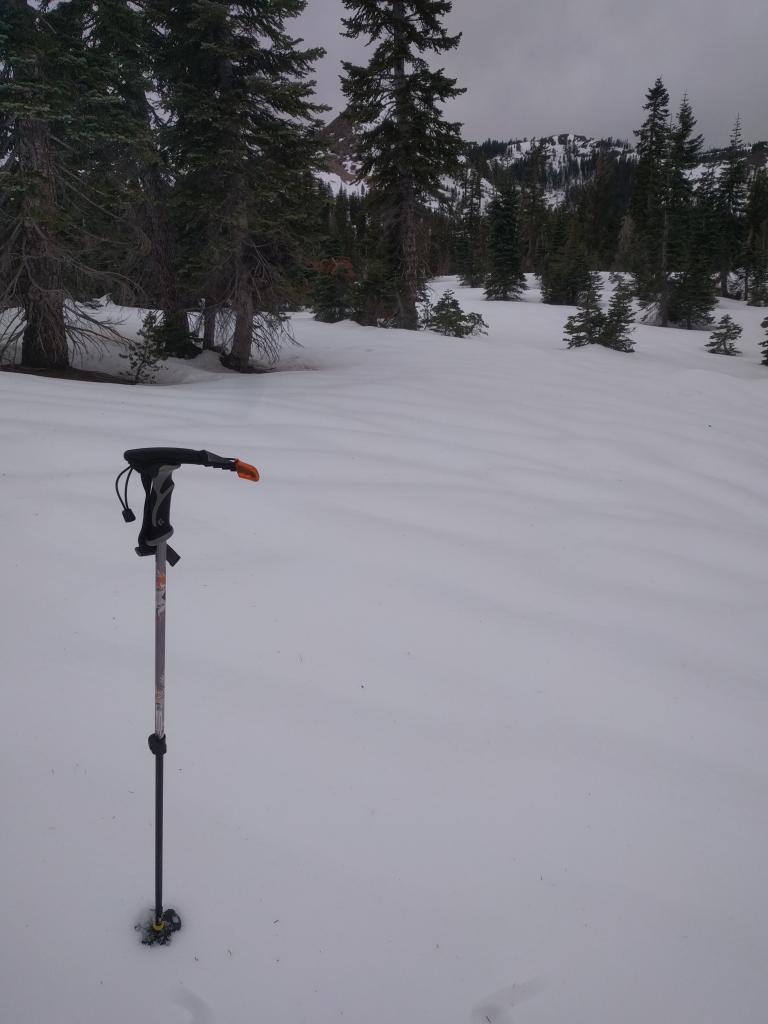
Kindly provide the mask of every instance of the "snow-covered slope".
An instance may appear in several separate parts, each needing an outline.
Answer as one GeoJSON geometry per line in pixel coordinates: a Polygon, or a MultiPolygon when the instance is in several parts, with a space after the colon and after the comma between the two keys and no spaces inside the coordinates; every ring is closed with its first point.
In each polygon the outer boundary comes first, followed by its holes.
{"type": "Polygon", "coordinates": [[[2,650],[2,1020],[48,1024],[298,1024],[526,1024],[758,1024],[768,1004],[764,879],[768,851],[765,608],[768,579],[768,369],[759,366],[759,310],[723,303],[746,326],[743,358],[707,355],[702,334],[638,327],[636,355],[563,348],[564,307],[483,302],[479,292],[459,291],[462,304],[487,316],[490,334],[465,341],[296,320],[303,349],[292,355],[294,371],[252,378],[212,372],[173,387],[121,387],[0,374],[2,650]],[[190,468],[176,473],[174,544],[184,557],[168,576],[166,897],[184,916],[184,928],[168,949],[141,948],[131,926],[151,906],[152,870],[152,567],[134,555],[135,527],[123,524],[111,484],[126,447],[148,444],[203,446],[259,464],[260,485],[190,468]]]}
{"type": "Polygon", "coordinates": [[[614,158],[635,159],[635,149],[626,141],[597,139],[571,134],[563,135],[535,138],[528,138],[510,141],[502,154],[493,158],[491,162],[503,168],[508,168],[529,159],[534,148],[544,145],[546,153],[546,167],[548,175],[552,177],[568,174],[573,178],[586,177],[590,176],[597,158],[601,153],[614,158]]]}
{"type": "MultiPolygon", "coordinates": [[[[513,139],[505,143],[488,141],[479,148],[485,151],[489,166],[517,170],[523,178],[534,147],[544,145],[545,154],[541,169],[541,180],[546,186],[550,203],[562,203],[567,187],[587,182],[593,177],[600,155],[632,164],[637,160],[634,142],[612,138],[599,139],[572,133],[558,135],[513,139]]],[[[356,193],[365,192],[365,183],[359,180],[359,163],[356,152],[356,132],[354,124],[342,114],[329,123],[325,131],[329,152],[328,169],[318,175],[336,194],[342,189],[356,193]]],[[[703,154],[701,164],[691,171],[692,179],[698,179],[708,170],[721,168],[725,159],[725,149],[711,149],[703,154]]],[[[764,167],[768,161],[768,142],[757,142],[744,147],[745,157],[752,167],[764,167]]],[[[458,186],[456,182],[446,178],[446,192],[458,186]]],[[[489,178],[493,171],[486,170],[489,178]]],[[[491,189],[490,182],[486,182],[487,188],[491,189]]]]}

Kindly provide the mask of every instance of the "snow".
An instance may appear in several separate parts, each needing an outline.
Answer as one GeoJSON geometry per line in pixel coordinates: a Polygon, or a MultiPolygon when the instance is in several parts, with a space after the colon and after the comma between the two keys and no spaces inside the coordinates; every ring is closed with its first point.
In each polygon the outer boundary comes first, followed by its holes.
{"type": "Polygon", "coordinates": [[[591,138],[570,133],[553,136],[521,139],[510,141],[505,152],[500,156],[492,158],[491,162],[504,168],[509,167],[529,157],[535,146],[545,144],[547,165],[550,170],[556,172],[562,170],[566,165],[576,162],[580,167],[582,159],[593,159],[598,151],[606,152],[629,159],[635,158],[635,150],[628,142],[591,138]]]}
{"type": "Polygon", "coordinates": [[[593,1024],[756,1024],[768,1004],[764,884],[768,837],[765,740],[765,596],[768,573],[768,369],[759,366],[760,310],[721,303],[746,328],[741,359],[707,354],[706,334],[638,327],[636,354],[564,349],[561,329],[570,310],[536,302],[492,303],[445,280],[490,323],[489,335],[463,340],[295,320],[302,349],[289,353],[289,371],[250,378],[174,363],[174,387],[125,387],[0,373],[4,713],[0,727],[3,784],[2,1017],[6,1021],[322,1024],[342,1020],[370,1024],[593,1024]],[[137,530],[123,523],[111,484],[127,447],[153,444],[201,447],[256,463],[263,473],[258,486],[189,466],[176,474],[174,543],[183,559],[168,575],[166,899],[185,924],[168,949],[140,947],[132,925],[152,904],[152,873],[152,565],[132,554],[137,530]]]}
{"type": "MultiPolygon", "coordinates": [[[[349,195],[362,196],[366,194],[367,188],[364,181],[358,181],[353,178],[343,178],[338,173],[327,171],[318,171],[314,173],[316,179],[326,185],[330,186],[334,196],[337,196],[342,190],[349,195]]],[[[353,172],[349,171],[350,176],[353,172]]],[[[349,165],[344,168],[348,169],[349,165]]]]}

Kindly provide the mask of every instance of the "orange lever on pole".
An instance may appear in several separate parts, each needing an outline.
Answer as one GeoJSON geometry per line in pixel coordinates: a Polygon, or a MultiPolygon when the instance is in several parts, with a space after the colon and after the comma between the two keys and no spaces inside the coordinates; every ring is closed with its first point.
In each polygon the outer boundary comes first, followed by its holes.
{"type": "Polygon", "coordinates": [[[235,459],[235,464],[237,475],[241,478],[255,482],[259,481],[259,472],[257,468],[249,464],[238,459],[235,459]]]}

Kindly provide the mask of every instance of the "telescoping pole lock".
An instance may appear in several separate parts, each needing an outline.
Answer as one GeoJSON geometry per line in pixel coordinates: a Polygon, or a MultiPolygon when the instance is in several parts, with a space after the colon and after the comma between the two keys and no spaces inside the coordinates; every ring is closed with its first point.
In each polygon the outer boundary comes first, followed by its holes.
{"type": "Polygon", "coordinates": [[[123,455],[128,465],[117,477],[115,485],[124,520],[130,523],[137,518],[128,505],[127,491],[131,474],[136,471],[140,474],[145,493],[143,515],[136,552],[139,556],[155,555],[155,729],[149,740],[149,748],[155,759],[155,905],[150,920],[137,926],[145,945],[168,944],[172,934],[181,928],[181,919],[174,909],[163,910],[162,895],[163,867],[163,759],[167,749],[164,723],[165,703],[165,640],[166,562],[175,565],[180,557],[167,543],[173,532],[170,520],[170,505],[174,487],[173,473],[183,465],[199,465],[233,471],[242,479],[258,482],[259,474],[256,468],[238,459],[221,457],[204,450],[159,447],[127,450],[123,455]],[[120,480],[124,475],[125,483],[121,495],[120,480]]]}

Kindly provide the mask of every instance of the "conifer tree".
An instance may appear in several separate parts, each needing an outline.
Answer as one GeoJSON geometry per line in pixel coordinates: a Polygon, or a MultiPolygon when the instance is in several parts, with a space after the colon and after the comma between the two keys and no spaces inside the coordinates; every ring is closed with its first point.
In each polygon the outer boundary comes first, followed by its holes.
{"type": "MultiPolygon", "coordinates": [[[[120,0],[100,0],[90,5],[84,24],[88,60],[101,66],[111,92],[120,100],[121,128],[98,146],[88,176],[101,196],[101,209],[118,205],[124,212],[122,230],[109,209],[103,225],[103,234],[110,239],[105,255],[109,269],[123,269],[137,286],[142,304],[157,307],[163,312],[152,322],[153,342],[165,355],[189,357],[198,353],[191,341],[186,307],[193,298],[183,294],[184,282],[179,263],[178,241],[171,212],[171,186],[174,175],[160,147],[160,133],[154,129],[159,115],[153,104],[156,87],[152,71],[159,41],[151,20],[140,7],[120,0]]],[[[121,288],[113,297],[118,301],[130,301],[131,295],[121,288]]]]}
{"type": "Polygon", "coordinates": [[[718,193],[722,219],[718,236],[720,243],[719,261],[720,289],[722,297],[729,297],[729,275],[741,266],[743,257],[744,233],[744,219],[747,203],[748,170],[741,131],[741,121],[738,114],[731,134],[726,157],[726,163],[719,180],[718,193]]]}
{"type": "Polygon", "coordinates": [[[690,330],[707,326],[712,320],[712,312],[716,305],[714,274],[716,237],[719,223],[719,210],[715,193],[715,179],[712,171],[703,176],[689,206],[683,211],[684,215],[677,218],[678,231],[684,232],[676,257],[676,272],[670,286],[670,300],[669,317],[671,322],[690,330]]]}
{"type": "Polygon", "coordinates": [[[545,140],[532,141],[532,145],[526,164],[525,180],[522,187],[520,209],[520,232],[523,243],[524,263],[523,269],[527,272],[540,274],[545,248],[545,235],[548,216],[544,185],[549,149],[545,140]]]}
{"type": "Polygon", "coordinates": [[[426,305],[423,318],[423,325],[425,329],[432,330],[443,335],[462,338],[479,334],[486,334],[488,326],[481,314],[473,312],[464,313],[452,290],[446,290],[434,306],[426,305]]]}
{"type": "Polygon", "coordinates": [[[698,230],[694,236],[694,241],[682,270],[676,276],[671,287],[669,318],[670,322],[690,330],[703,327],[712,322],[712,311],[716,305],[716,301],[713,276],[708,259],[705,245],[695,245],[695,239],[702,236],[698,230]]]}
{"type": "Polygon", "coordinates": [[[86,40],[95,5],[84,0],[64,0],[54,6],[12,0],[0,5],[0,285],[0,308],[16,308],[19,312],[4,319],[0,351],[20,340],[22,365],[39,368],[68,368],[70,347],[109,335],[109,328],[95,320],[77,300],[112,288],[124,275],[113,268],[105,270],[104,217],[114,226],[120,205],[108,188],[95,190],[91,170],[105,147],[130,136],[122,99],[111,82],[111,66],[98,59],[86,40]]]}
{"type": "Polygon", "coordinates": [[[765,333],[765,339],[760,342],[760,347],[763,353],[762,364],[768,366],[768,316],[761,321],[761,326],[765,333]]]}
{"type": "Polygon", "coordinates": [[[629,352],[634,351],[633,331],[634,315],[632,303],[632,286],[619,277],[613,277],[613,282],[615,286],[605,316],[604,327],[600,340],[601,345],[618,351],[629,352]]]}
{"type": "Polygon", "coordinates": [[[667,174],[669,185],[667,227],[667,265],[671,272],[678,272],[687,261],[691,245],[692,213],[694,191],[690,173],[700,162],[704,136],[695,132],[697,122],[686,93],[682,99],[677,118],[671,127],[667,174]]]}
{"type": "Polygon", "coordinates": [[[518,192],[509,183],[500,183],[488,210],[490,262],[491,268],[485,286],[485,297],[490,300],[502,300],[519,299],[526,287],[525,278],[522,271],[518,220],[519,212],[518,192]]]}
{"type": "Polygon", "coordinates": [[[312,305],[315,320],[327,323],[336,323],[349,317],[354,301],[354,272],[351,261],[346,258],[335,259],[331,257],[321,261],[312,291],[312,305]]]}
{"type": "Polygon", "coordinates": [[[653,85],[648,91],[643,109],[647,112],[646,119],[640,129],[636,131],[638,160],[631,205],[631,210],[636,228],[641,234],[652,234],[658,232],[662,213],[667,201],[668,181],[668,163],[670,148],[669,94],[661,78],[657,78],[653,85]]]}
{"type": "Polygon", "coordinates": [[[635,289],[639,299],[647,307],[655,307],[658,321],[662,327],[667,325],[669,316],[669,224],[671,177],[670,155],[671,145],[669,114],[669,93],[659,77],[648,91],[643,109],[647,112],[646,120],[636,133],[638,158],[633,194],[630,208],[633,220],[635,289]]]}
{"type": "Polygon", "coordinates": [[[427,223],[429,244],[428,259],[428,269],[430,277],[443,276],[456,273],[456,244],[457,238],[456,223],[453,211],[453,202],[449,198],[439,204],[436,209],[428,211],[427,223]]]}
{"type": "Polygon", "coordinates": [[[564,208],[560,208],[550,217],[550,224],[545,236],[545,254],[542,259],[540,273],[542,301],[551,304],[575,305],[588,284],[590,272],[579,220],[564,208]]]}
{"type": "Polygon", "coordinates": [[[285,328],[282,311],[293,287],[290,277],[306,227],[307,171],[315,164],[318,151],[316,105],[312,101],[311,65],[322,53],[321,49],[300,49],[285,25],[305,8],[305,0],[251,0],[236,4],[210,0],[188,0],[184,5],[168,0],[146,0],[159,40],[156,65],[162,104],[170,116],[163,139],[176,173],[173,204],[178,220],[185,272],[192,292],[205,296],[208,309],[223,308],[231,322],[231,352],[222,360],[233,369],[247,371],[253,347],[269,359],[275,357],[285,328]]]}
{"type": "Polygon", "coordinates": [[[431,70],[423,54],[429,52],[440,54],[458,47],[460,35],[449,35],[441,22],[453,7],[449,0],[342,0],[350,15],[344,22],[347,38],[361,38],[376,46],[366,67],[344,62],[342,87],[351,117],[363,128],[358,138],[361,173],[370,182],[371,198],[380,214],[387,237],[387,271],[394,292],[397,326],[414,330],[418,328],[417,302],[425,277],[423,254],[419,250],[419,227],[424,201],[442,194],[442,176],[455,170],[462,147],[459,124],[446,121],[440,106],[463,91],[441,70],[431,70]]]}
{"type": "Polygon", "coordinates": [[[624,271],[633,270],[636,266],[637,243],[633,219],[628,212],[622,218],[617,243],[615,265],[617,269],[624,271]]]}
{"type": "MultiPolygon", "coordinates": [[[[688,95],[684,93],[676,119],[670,132],[671,157],[676,171],[695,168],[700,161],[704,140],[703,135],[695,131],[697,123],[688,95]]],[[[682,181],[676,180],[671,184],[675,187],[685,189],[685,185],[682,181]]]]}
{"type": "Polygon", "coordinates": [[[353,203],[357,253],[356,278],[352,292],[352,302],[351,319],[365,326],[391,326],[397,310],[389,275],[389,268],[386,232],[382,229],[380,217],[370,202],[370,193],[357,203],[353,203]]]}
{"type": "Polygon", "coordinates": [[[598,155],[593,176],[584,185],[570,190],[569,198],[576,198],[576,214],[579,220],[586,250],[591,264],[602,267],[612,267],[616,263],[623,223],[627,210],[629,195],[625,188],[625,171],[619,160],[601,148],[598,155]]]}
{"type": "Polygon", "coordinates": [[[55,123],[65,117],[62,100],[66,83],[66,68],[59,63],[60,51],[54,26],[43,23],[44,15],[24,1],[0,7],[0,89],[0,108],[3,114],[0,159],[0,205],[3,245],[0,280],[4,281],[0,308],[21,306],[24,320],[6,328],[5,345],[17,339],[25,319],[21,360],[26,366],[64,368],[70,364],[64,317],[64,289],[60,248],[63,243],[57,224],[60,214],[59,184],[64,156],[54,142],[52,130],[55,123]]]}
{"type": "Polygon", "coordinates": [[[354,261],[355,251],[355,244],[354,229],[351,221],[350,210],[350,198],[346,190],[342,187],[335,199],[333,207],[333,234],[337,251],[333,255],[341,256],[354,261]]]}
{"type": "Polygon", "coordinates": [[[606,325],[606,317],[601,306],[599,290],[599,279],[596,273],[590,272],[585,286],[579,298],[577,312],[567,319],[564,330],[569,348],[580,347],[590,344],[599,344],[604,336],[606,325]]]}
{"type": "MultiPolygon", "coordinates": [[[[84,38],[83,54],[91,68],[97,71],[106,87],[105,105],[110,117],[119,120],[119,130],[107,134],[90,125],[91,143],[83,173],[89,183],[99,194],[104,236],[110,235],[113,242],[121,233],[120,226],[110,223],[113,206],[122,204],[129,209],[129,217],[147,237],[148,218],[142,218],[138,208],[145,198],[142,194],[142,177],[148,167],[153,165],[156,153],[151,128],[152,111],[148,96],[153,87],[150,75],[151,36],[146,20],[134,6],[117,0],[102,0],[84,7],[82,27],[84,38]]],[[[129,254],[142,284],[152,287],[159,268],[151,264],[145,277],[143,273],[144,264],[152,262],[154,254],[147,260],[146,244],[129,254]]],[[[120,245],[116,252],[105,254],[122,262],[125,257],[125,245],[120,245]]]]}
{"type": "Polygon", "coordinates": [[[714,354],[737,355],[741,352],[735,347],[735,343],[740,339],[743,332],[741,325],[735,323],[728,313],[721,317],[711,335],[711,340],[706,347],[708,351],[714,354]]]}
{"type": "Polygon", "coordinates": [[[476,169],[467,165],[464,169],[458,213],[459,220],[456,247],[456,269],[462,283],[469,287],[478,287],[482,285],[488,271],[487,218],[482,209],[483,191],[483,180],[476,169]]]}
{"type": "Polygon", "coordinates": [[[745,221],[745,296],[749,304],[755,306],[768,306],[768,170],[762,168],[757,170],[752,179],[745,221]]]}

